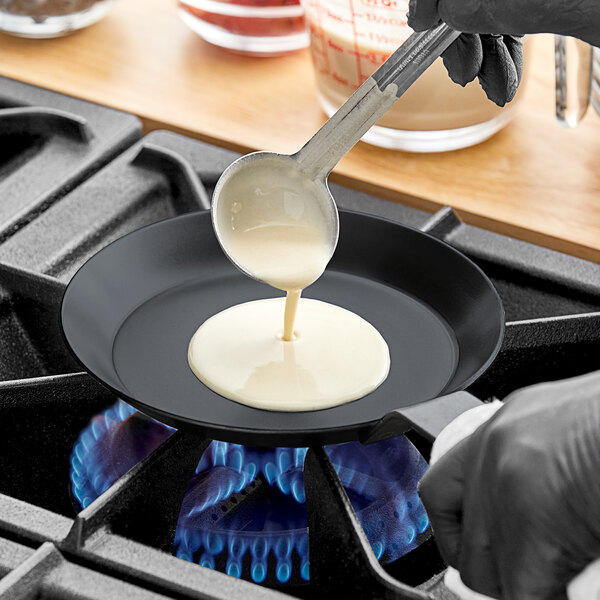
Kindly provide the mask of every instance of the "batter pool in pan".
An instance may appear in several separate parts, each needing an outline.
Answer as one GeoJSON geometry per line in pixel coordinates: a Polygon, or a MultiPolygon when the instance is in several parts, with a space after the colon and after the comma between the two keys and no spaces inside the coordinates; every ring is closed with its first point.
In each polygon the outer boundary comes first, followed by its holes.
{"type": "MultiPolygon", "coordinates": [[[[176,556],[257,583],[276,586],[300,584],[309,580],[307,521],[303,475],[303,465],[307,448],[285,448],[259,449],[214,440],[204,453],[188,486],[180,511],[173,551],[176,556]]],[[[366,446],[356,442],[326,446],[327,453],[347,493],[376,556],[383,564],[392,562],[418,546],[429,534],[429,522],[417,494],[417,483],[427,469],[427,463],[406,437],[401,436],[366,446]]],[[[122,401],[94,417],[80,435],[71,453],[71,480],[73,496],[78,507],[85,508],[121,476],[169,437],[175,430],[144,415],[122,401]]]]}

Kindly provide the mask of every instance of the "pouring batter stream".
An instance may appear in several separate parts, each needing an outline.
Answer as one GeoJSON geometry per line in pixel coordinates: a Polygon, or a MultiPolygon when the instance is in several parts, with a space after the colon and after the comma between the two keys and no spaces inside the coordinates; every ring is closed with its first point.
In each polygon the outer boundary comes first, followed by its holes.
{"type": "Polygon", "coordinates": [[[331,235],[331,224],[318,201],[319,184],[282,165],[273,164],[269,169],[244,168],[227,184],[226,193],[222,192],[216,216],[222,245],[240,269],[257,279],[286,292],[286,299],[261,300],[234,306],[208,319],[197,331],[190,342],[188,360],[194,373],[207,386],[227,398],[259,408],[294,411],[326,408],[362,397],[380,385],[387,377],[390,361],[386,342],[375,328],[356,314],[337,306],[314,300],[301,299],[302,291],[321,276],[333,253],[336,241],[331,235]]]}

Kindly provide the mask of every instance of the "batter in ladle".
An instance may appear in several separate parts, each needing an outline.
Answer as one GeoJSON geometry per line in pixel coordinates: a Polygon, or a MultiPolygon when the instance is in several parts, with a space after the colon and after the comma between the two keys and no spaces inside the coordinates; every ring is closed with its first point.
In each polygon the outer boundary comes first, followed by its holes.
{"type": "Polygon", "coordinates": [[[300,299],[302,291],[322,274],[333,252],[329,221],[315,198],[320,193],[316,183],[283,166],[275,164],[267,170],[251,168],[242,171],[227,184],[227,194],[220,197],[217,216],[222,242],[228,253],[242,268],[260,280],[286,292],[285,309],[283,299],[269,299],[234,306],[207,320],[194,335],[189,346],[188,359],[193,372],[204,384],[225,397],[260,408],[295,411],[325,408],[362,397],[380,385],[387,377],[390,361],[387,345],[379,333],[366,321],[357,315],[339,307],[314,300],[300,299]]]}
{"type": "Polygon", "coordinates": [[[268,172],[249,167],[228,183],[226,196],[221,198],[219,204],[219,221],[229,225],[221,228],[222,241],[229,254],[258,279],[287,292],[283,339],[290,342],[293,338],[293,326],[298,303],[302,290],[316,280],[323,272],[331,256],[332,252],[328,221],[315,198],[320,193],[316,183],[306,178],[302,178],[292,169],[278,168],[275,164],[268,172]]]}

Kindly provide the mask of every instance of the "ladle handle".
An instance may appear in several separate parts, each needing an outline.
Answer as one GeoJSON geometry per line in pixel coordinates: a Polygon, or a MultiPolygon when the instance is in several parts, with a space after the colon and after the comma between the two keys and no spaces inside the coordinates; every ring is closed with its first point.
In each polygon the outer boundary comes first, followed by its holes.
{"type": "Polygon", "coordinates": [[[379,68],[372,76],[367,79],[341,107],[295,155],[300,169],[314,179],[324,179],[339,161],[369,129],[443,52],[451,44],[457,39],[461,33],[451,29],[446,24],[441,24],[434,29],[412,34],[379,68]]]}

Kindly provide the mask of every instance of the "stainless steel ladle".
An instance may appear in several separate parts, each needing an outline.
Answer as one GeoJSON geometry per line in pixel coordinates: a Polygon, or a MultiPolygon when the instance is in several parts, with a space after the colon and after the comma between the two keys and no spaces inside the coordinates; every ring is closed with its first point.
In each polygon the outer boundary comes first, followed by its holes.
{"type": "Polygon", "coordinates": [[[232,227],[225,211],[219,211],[220,201],[228,185],[243,169],[265,169],[265,175],[279,164],[286,169],[292,168],[300,178],[304,178],[316,184],[317,193],[315,197],[327,222],[331,241],[331,256],[336,248],[339,231],[339,221],[336,204],[328,188],[327,177],[338,162],[360,139],[367,131],[444,51],[461,34],[441,23],[437,28],[411,35],[405,43],[388,58],[372,76],[367,79],[341,107],[297,153],[290,155],[263,151],[248,154],[235,161],[224,171],[215,188],[212,207],[212,222],[217,237],[225,253],[237,268],[250,277],[259,279],[242,264],[241,260],[230,252],[222,234],[225,227],[232,227]]]}

